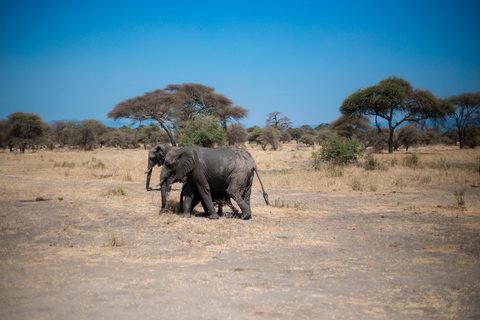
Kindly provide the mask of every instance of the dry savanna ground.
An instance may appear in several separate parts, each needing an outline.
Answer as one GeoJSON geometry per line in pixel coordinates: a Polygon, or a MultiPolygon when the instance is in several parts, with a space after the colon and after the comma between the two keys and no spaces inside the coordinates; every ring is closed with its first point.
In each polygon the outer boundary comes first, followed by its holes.
{"type": "MultiPolygon", "coordinates": [[[[475,150],[441,146],[421,147],[389,154],[374,154],[378,167],[374,170],[366,170],[361,166],[334,167],[326,166],[314,172],[310,157],[312,149],[287,143],[280,151],[263,151],[255,146],[247,146],[257,163],[272,206],[265,206],[256,177],[252,199],[253,219],[246,221],[225,217],[212,221],[201,217],[183,218],[174,213],[160,215],[160,192],[145,190],[147,150],[100,149],[90,152],[61,150],[18,153],[0,153],[0,319],[373,319],[480,319],[480,149],[475,150]],[[418,164],[405,167],[404,158],[418,156],[418,164]]],[[[169,205],[174,211],[178,203],[180,185],[176,184],[170,194],[169,205]]],[[[152,183],[158,183],[160,168],[154,168],[152,183]]]]}

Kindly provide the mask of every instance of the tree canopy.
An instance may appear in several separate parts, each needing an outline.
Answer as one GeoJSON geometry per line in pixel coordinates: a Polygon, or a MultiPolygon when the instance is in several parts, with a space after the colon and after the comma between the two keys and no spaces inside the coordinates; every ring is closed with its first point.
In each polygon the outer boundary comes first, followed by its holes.
{"type": "Polygon", "coordinates": [[[369,124],[370,124],[370,119],[366,116],[351,114],[353,115],[342,115],[330,124],[330,129],[336,132],[340,136],[352,139],[357,133],[368,131],[372,129],[369,124]]]}
{"type": "Polygon", "coordinates": [[[144,95],[131,98],[117,104],[107,115],[110,118],[117,120],[123,118],[132,120],[133,123],[137,123],[150,120],[155,122],[159,126],[166,132],[173,146],[175,146],[174,132],[178,132],[187,123],[191,121],[198,115],[211,115],[217,117],[222,123],[226,131],[228,121],[239,120],[247,116],[248,110],[233,104],[233,102],[224,95],[215,93],[215,88],[193,83],[188,83],[179,85],[173,84],[167,86],[163,89],[158,89],[150,92],[146,92],[144,95]]]}
{"type": "Polygon", "coordinates": [[[6,131],[4,137],[6,140],[6,145],[12,148],[14,144],[18,145],[23,153],[28,146],[34,147],[41,143],[49,128],[49,125],[43,121],[39,115],[33,113],[19,112],[14,112],[8,116],[8,120],[5,124],[6,131]]]}
{"type": "Polygon", "coordinates": [[[393,76],[380,81],[379,84],[368,87],[364,89],[359,89],[344,100],[340,108],[341,113],[347,115],[355,114],[359,115],[374,116],[377,127],[381,132],[381,128],[378,123],[378,118],[384,119],[388,124],[389,134],[388,147],[391,154],[393,151],[393,137],[395,129],[405,122],[418,122],[423,120],[430,119],[434,121],[444,119],[455,112],[454,106],[446,100],[439,99],[427,90],[415,89],[407,80],[393,76]]]}
{"type": "Polygon", "coordinates": [[[291,128],[293,123],[289,117],[280,117],[282,113],[278,111],[274,111],[274,112],[269,113],[266,122],[266,126],[270,126],[280,131],[283,131],[287,129],[291,128]]]}
{"type": "Polygon", "coordinates": [[[449,97],[448,99],[457,109],[456,113],[452,116],[455,121],[455,126],[458,133],[460,149],[464,148],[466,137],[466,133],[469,128],[475,127],[480,125],[480,91],[475,93],[466,93],[449,97]]]}

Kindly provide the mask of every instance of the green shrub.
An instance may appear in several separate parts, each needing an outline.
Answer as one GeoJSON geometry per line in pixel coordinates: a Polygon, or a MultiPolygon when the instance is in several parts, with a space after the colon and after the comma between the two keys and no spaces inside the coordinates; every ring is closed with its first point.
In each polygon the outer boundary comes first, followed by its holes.
{"type": "Polygon", "coordinates": [[[212,116],[199,115],[191,121],[184,123],[184,127],[179,132],[180,136],[179,143],[180,147],[197,145],[205,147],[211,147],[222,142],[225,138],[226,134],[218,119],[212,116]]]}
{"type": "Polygon", "coordinates": [[[337,164],[345,164],[350,163],[357,162],[358,158],[364,153],[366,149],[365,146],[355,139],[348,139],[340,137],[331,137],[331,138],[323,142],[321,151],[320,152],[320,157],[322,161],[337,164]]]}

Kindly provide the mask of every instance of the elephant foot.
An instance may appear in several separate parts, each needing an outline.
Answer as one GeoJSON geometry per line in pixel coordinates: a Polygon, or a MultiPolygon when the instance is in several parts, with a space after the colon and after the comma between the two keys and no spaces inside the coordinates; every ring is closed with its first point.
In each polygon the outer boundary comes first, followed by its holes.
{"type": "Polygon", "coordinates": [[[251,218],[251,214],[243,214],[241,217],[242,220],[249,220],[251,218]]]}
{"type": "Polygon", "coordinates": [[[171,213],[171,210],[170,210],[166,208],[162,208],[159,212],[160,216],[162,214],[171,213]]]}
{"type": "Polygon", "coordinates": [[[186,218],[190,218],[191,216],[191,214],[189,213],[182,213],[179,215],[186,218]]]}
{"type": "Polygon", "coordinates": [[[147,188],[147,191],[152,191],[153,189],[154,188],[151,187],[147,188]]]}
{"type": "Polygon", "coordinates": [[[219,215],[216,213],[214,213],[209,215],[208,214],[207,218],[212,219],[219,219],[219,215]]]}

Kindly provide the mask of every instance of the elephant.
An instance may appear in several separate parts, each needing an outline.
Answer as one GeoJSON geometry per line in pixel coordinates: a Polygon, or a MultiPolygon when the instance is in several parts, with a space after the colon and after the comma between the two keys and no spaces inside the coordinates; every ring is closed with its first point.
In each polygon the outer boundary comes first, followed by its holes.
{"type": "MultiPolygon", "coordinates": [[[[201,202],[205,213],[209,212],[205,204],[202,200],[197,188],[196,184],[190,181],[186,181],[183,186],[180,197],[180,205],[183,217],[190,217],[193,210],[197,204],[201,202]]],[[[226,192],[219,192],[211,191],[211,196],[213,202],[217,203],[218,209],[217,213],[222,216],[223,212],[223,205],[227,205],[232,209],[234,216],[238,215],[238,212],[231,202],[230,198],[226,192]]]]}
{"type": "MultiPolygon", "coordinates": [[[[154,165],[162,166],[165,160],[166,155],[172,150],[179,149],[168,145],[159,144],[150,150],[149,149],[148,160],[148,167],[145,173],[147,174],[146,187],[147,191],[151,191],[150,182],[152,172],[154,165]]],[[[189,216],[193,210],[193,209],[201,200],[200,196],[195,186],[190,183],[184,183],[180,198],[180,204],[184,215],[189,216]]],[[[229,205],[235,213],[235,209],[231,204],[230,198],[225,194],[222,195],[212,194],[214,203],[215,201],[218,205],[218,213],[222,213],[222,208],[225,203],[229,205]]]]}
{"type": "Polygon", "coordinates": [[[178,149],[176,148],[171,146],[160,144],[149,150],[148,157],[148,167],[146,172],[145,173],[147,174],[146,187],[147,191],[151,191],[152,189],[150,186],[150,181],[153,167],[156,165],[161,166],[163,165],[166,156],[171,150],[178,149]]]}
{"type": "Polygon", "coordinates": [[[171,184],[186,178],[187,182],[194,183],[205,207],[208,218],[214,219],[218,219],[219,217],[214,208],[212,198],[212,191],[221,196],[226,195],[237,202],[242,212],[241,219],[247,219],[251,218],[250,198],[254,172],[256,173],[262,188],[264,200],[269,206],[268,195],[265,191],[255,162],[251,155],[244,149],[236,147],[226,147],[219,149],[215,149],[200,147],[183,147],[169,152],[165,159],[160,176],[160,181],[162,197],[162,206],[161,213],[165,210],[166,205],[167,193],[171,184]]]}

